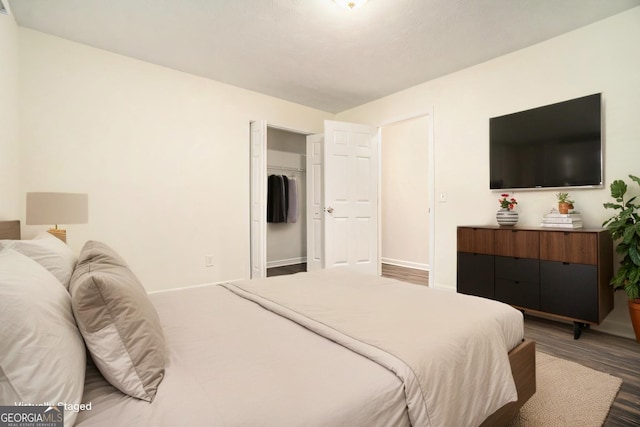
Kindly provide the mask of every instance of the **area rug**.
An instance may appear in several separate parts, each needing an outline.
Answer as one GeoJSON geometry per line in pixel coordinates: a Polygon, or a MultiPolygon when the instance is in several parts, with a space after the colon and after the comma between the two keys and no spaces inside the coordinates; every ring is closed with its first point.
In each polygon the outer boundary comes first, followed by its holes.
{"type": "Polygon", "coordinates": [[[572,427],[602,427],[617,393],[622,384],[622,380],[611,375],[588,368],[579,364],[545,354],[540,352],[536,352],[537,384],[537,391],[532,397],[522,408],[509,427],[572,427]]]}

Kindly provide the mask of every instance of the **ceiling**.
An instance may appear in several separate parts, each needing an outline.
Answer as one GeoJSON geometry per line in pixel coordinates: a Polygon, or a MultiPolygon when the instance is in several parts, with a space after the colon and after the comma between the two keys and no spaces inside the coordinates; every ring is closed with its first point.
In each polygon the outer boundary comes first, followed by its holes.
{"type": "Polygon", "coordinates": [[[421,83],[543,41],[640,5],[640,0],[369,0],[361,9],[345,10],[329,0],[9,0],[10,7],[18,25],[124,55],[201,76],[333,113],[339,112],[421,83]]]}

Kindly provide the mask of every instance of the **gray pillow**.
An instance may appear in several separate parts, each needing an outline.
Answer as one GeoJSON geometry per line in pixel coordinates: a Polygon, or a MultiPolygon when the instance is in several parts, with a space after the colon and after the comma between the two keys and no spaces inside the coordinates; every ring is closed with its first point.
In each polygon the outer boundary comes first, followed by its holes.
{"type": "Polygon", "coordinates": [[[122,258],[105,244],[94,241],[88,241],[81,251],[76,268],[70,282],[69,290],[71,294],[72,306],[80,332],[95,363],[107,381],[124,393],[151,403],[164,376],[166,352],[164,337],[157,312],[148,298],[144,288],[122,258]]]}

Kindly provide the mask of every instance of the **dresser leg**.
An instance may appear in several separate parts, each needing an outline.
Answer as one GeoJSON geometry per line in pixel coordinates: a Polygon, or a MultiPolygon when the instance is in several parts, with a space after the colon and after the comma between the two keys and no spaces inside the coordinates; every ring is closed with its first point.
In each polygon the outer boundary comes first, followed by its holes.
{"type": "Polygon", "coordinates": [[[591,324],[579,322],[574,322],[574,339],[576,340],[580,338],[583,329],[589,329],[591,324]]]}

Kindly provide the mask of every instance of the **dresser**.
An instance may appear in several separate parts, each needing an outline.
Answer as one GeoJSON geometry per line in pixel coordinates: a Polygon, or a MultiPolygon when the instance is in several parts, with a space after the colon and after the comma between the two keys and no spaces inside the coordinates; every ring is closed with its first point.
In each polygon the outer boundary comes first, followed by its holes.
{"type": "Polygon", "coordinates": [[[582,330],[593,324],[599,324],[613,308],[613,292],[609,282],[613,274],[613,243],[609,232],[601,229],[562,229],[484,226],[462,226],[457,228],[457,288],[458,292],[502,301],[531,314],[540,314],[574,322],[574,338],[579,338],[582,330]]]}

